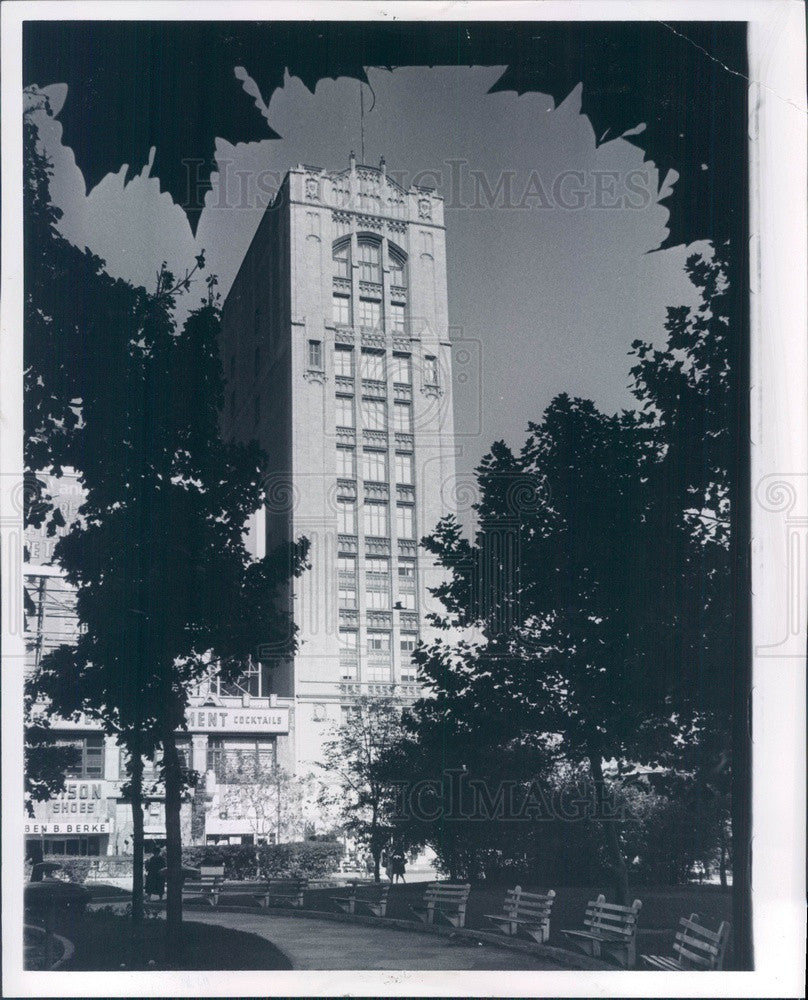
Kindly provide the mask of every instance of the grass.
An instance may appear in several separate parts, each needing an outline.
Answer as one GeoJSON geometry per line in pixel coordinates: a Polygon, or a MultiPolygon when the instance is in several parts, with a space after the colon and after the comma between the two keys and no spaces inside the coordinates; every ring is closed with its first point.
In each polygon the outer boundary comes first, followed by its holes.
{"type": "Polygon", "coordinates": [[[144,925],[144,947],[136,961],[130,961],[130,923],[128,917],[108,912],[88,912],[60,931],[74,943],[76,952],[63,969],[71,971],[102,971],[129,968],[164,970],[289,970],[292,966],[284,954],[264,938],[226,928],[188,921],[183,922],[184,943],[181,950],[166,957],[164,946],[165,923],[161,920],[147,920],[144,925]]]}

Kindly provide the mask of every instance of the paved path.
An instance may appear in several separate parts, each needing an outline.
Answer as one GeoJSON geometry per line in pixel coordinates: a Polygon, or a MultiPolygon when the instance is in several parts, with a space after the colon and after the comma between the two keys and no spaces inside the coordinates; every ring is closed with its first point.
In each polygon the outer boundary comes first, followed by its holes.
{"type": "Polygon", "coordinates": [[[208,913],[187,910],[184,919],[220,925],[265,937],[284,952],[296,970],[504,970],[559,970],[559,965],[521,952],[502,949],[487,943],[480,946],[474,941],[388,928],[323,920],[245,913],[208,913]]]}

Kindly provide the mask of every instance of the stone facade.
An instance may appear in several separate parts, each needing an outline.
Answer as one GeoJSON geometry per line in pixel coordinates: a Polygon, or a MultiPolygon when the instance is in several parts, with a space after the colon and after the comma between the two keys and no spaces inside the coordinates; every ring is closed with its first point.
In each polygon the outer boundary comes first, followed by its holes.
{"type": "Polygon", "coordinates": [[[428,638],[425,617],[434,602],[427,589],[438,581],[438,571],[417,542],[450,510],[454,472],[454,444],[443,203],[433,191],[415,187],[405,190],[387,175],[383,160],[379,168],[357,165],[352,157],[348,170],[336,173],[302,165],[290,171],[260,224],[224,305],[221,350],[227,385],[223,433],[245,441],[256,438],[267,455],[267,508],[256,517],[254,538],[256,556],[280,543],[305,536],[311,541],[311,569],[293,584],[289,596],[299,630],[299,652],[276,677],[277,695],[293,699],[295,707],[294,755],[299,774],[317,761],[324,736],[357,694],[393,694],[413,699],[418,692],[409,652],[420,638],[428,638]]]}

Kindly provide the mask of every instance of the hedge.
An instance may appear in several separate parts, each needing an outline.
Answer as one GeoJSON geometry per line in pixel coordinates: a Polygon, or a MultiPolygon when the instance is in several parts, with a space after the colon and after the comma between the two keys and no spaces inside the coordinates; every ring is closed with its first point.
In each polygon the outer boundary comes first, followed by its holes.
{"type": "Polygon", "coordinates": [[[201,865],[224,865],[224,877],[228,879],[249,879],[259,877],[303,877],[313,879],[330,876],[336,871],[343,852],[343,845],[335,841],[306,841],[281,844],[243,845],[204,845],[183,847],[182,862],[185,867],[197,868],[201,865]]]}

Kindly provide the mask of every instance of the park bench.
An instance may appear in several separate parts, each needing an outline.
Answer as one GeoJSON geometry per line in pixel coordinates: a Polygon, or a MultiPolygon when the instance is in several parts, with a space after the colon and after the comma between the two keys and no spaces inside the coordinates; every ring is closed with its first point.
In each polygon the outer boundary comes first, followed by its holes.
{"type": "Polygon", "coordinates": [[[217,906],[224,874],[224,865],[219,866],[200,866],[197,877],[195,872],[191,881],[183,881],[183,900],[201,899],[213,906],[217,906]]]}
{"type": "Polygon", "coordinates": [[[347,896],[334,896],[329,898],[341,909],[348,914],[355,914],[358,906],[365,907],[374,915],[378,917],[384,917],[386,913],[387,902],[389,891],[389,883],[365,883],[358,881],[351,881],[347,896]]]}
{"type": "Polygon", "coordinates": [[[287,879],[269,879],[261,882],[259,891],[254,891],[254,895],[262,907],[267,908],[271,905],[289,905],[296,908],[302,908],[304,904],[304,893],[308,886],[308,878],[289,878],[287,879]]]}
{"type": "Polygon", "coordinates": [[[235,880],[222,883],[218,890],[218,896],[227,898],[242,896],[247,896],[257,901],[264,908],[274,903],[291,905],[295,907],[303,907],[303,893],[308,886],[308,881],[304,879],[254,879],[252,880],[235,880]]]}
{"type": "Polygon", "coordinates": [[[722,921],[717,931],[712,931],[700,924],[698,914],[693,913],[688,917],[681,918],[673,946],[676,957],[653,955],[641,955],[642,961],[651,968],[666,971],[716,971],[722,969],[731,928],[729,923],[722,921]]]}
{"type": "Polygon", "coordinates": [[[455,927],[460,928],[465,926],[466,907],[471,884],[430,883],[424,894],[422,906],[410,906],[410,908],[423,923],[434,924],[436,915],[440,915],[455,927]]]}
{"type": "Polygon", "coordinates": [[[636,940],[638,916],[642,905],[641,900],[635,899],[631,906],[606,903],[605,897],[602,893],[596,900],[588,902],[584,921],[585,930],[562,930],[563,934],[587,954],[597,958],[604,952],[625,968],[633,968],[636,963],[636,940]]]}
{"type": "Polygon", "coordinates": [[[540,944],[548,941],[550,929],[550,915],[556,892],[551,890],[544,894],[525,893],[518,884],[514,889],[508,890],[503,905],[503,912],[499,914],[484,914],[485,917],[496,925],[507,935],[516,936],[520,929],[540,944]]]}

